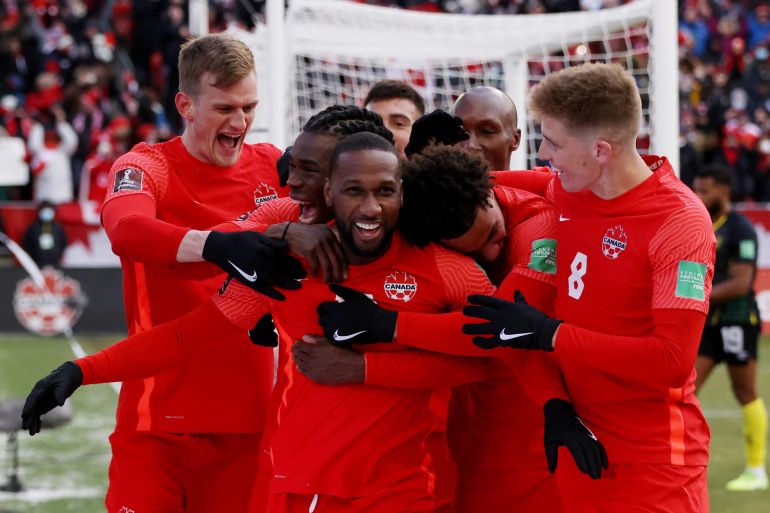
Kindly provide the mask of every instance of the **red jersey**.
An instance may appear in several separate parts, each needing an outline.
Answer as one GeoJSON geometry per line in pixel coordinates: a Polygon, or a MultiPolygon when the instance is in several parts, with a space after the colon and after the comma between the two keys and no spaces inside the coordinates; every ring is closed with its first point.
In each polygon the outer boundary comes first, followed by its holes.
{"type": "Polygon", "coordinates": [[[708,305],[715,254],[715,240],[710,218],[701,201],[676,177],[666,158],[650,156],[644,158],[654,173],[641,184],[615,199],[602,200],[589,191],[565,193],[559,180],[553,177],[546,193],[560,209],[556,317],[565,321],[556,334],[555,349],[575,410],[606,447],[610,463],[647,463],[681,465],[707,465],[709,430],[694,393],[695,370],[693,366],[708,305]],[[668,331],[675,334],[670,338],[660,336],[663,319],[670,321],[668,331]]]}
{"type": "MultiPolygon", "coordinates": [[[[192,157],[178,138],[156,145],[140,144],[118,159],[112,168],[105,208],[122,197],[140,195],[153,201],[156,220],[180,227],[173,237],[151,242],[166,246],[165,261],[142,260],[143,247],[122,249],[121,260],[124,276],[124,297],[129,333],[134,334],[188,313],[215,293],[224,278],[224,272],[209,263],[177,264],[175,260],[177,245],[188,228],[204,229],[233,218],[282,193],[274,164],[282,152],[270,144],[244,145],[238,164],[226,168],[205,164],[192,157]]],[[[236,411],[224,410],[217,397],[241,390],[243,405],[265,405],[270,391],[272,356],[268,349],[226,344],[216,358],[189,362],[185,366],[147,379],[125,382],[119,399],[116,430],[155,430],[175,432],[259,432],[263,423],[264,407],[240,408],[236,411]],[[208,375],[205,385],[197,378],[202,374],[208,375]],[[261,383],[255,383],[255,375],[264,376],[261,383]]]]}
{"type": "MultiPolygon", "coordinates": [[[[274,473],[270,488],[271,493],[327,494],[343,497],[368,496],[388,489],[409,486],[423,487],[427,496],[432,492],[432,477],[425,467],[428,463],[424,443],[433,426],[433,418],[428,408],[433,389],[408,389],[367,385],[324,386],[316,384],[297,371],[290,354],[291,344],[306,334],[323,333],[317,322],[316,307],[321,302],[335,299],[328,286],[314,279],[308,279],[298,291],[286,291],[286,301],[270,301],[261,296],[256,301],[254,293],[236,282],[231,282],[224,294],[214,300],[226,317],[243,327],[249,325],[268,308],[272,311],[281,342],[276,393],[280,398],[270,445],[274,473]]],[[[350,267],[345,285],[371,295],[379,304],[395,310],[426,312],[446,312],[462,308],[470,293],[493,293],[493,288],[480,268],[470,259],[434,245],[420,249],[404,243],[397,233],[387,253],[371,264],[350,267]]],[[[408,359],[412,352],[396,344],[374,344],[360,347],[365,351],[399,351],[408,359]]]]}

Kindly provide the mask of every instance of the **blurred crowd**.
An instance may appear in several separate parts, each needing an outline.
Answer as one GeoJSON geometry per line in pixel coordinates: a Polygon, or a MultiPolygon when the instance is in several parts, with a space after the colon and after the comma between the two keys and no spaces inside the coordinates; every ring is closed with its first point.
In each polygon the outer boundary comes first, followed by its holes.
{"type": "MultiPolygon", "coordinates": [[[[177,86],[176,58],[180,45],[189,37],[187,2],[182,0],[0,0],[0,159],[6,162],[20,151],[33,176],[28,184],[0,187],[0,200],[33,200],[58,204],[79,200],[101,201],[106,191],[107,174],[114,159],[139,141],[156,142],[171,138],[182,129],[173,101],[177,86]],[[23,150],[3,142],[11,138],[25,142],[23,150]]],[[[735,200],[770,201],[770,5],[764,0],[679,0],[680,85],[682,178],[688,183],[697,167],[716,161],[727,163],[735,174],[735,200]]],[[[514,14],[592,10],[621,5],[625,0],[356,0],[364,3],[426,11],[491,14],[498,13],[514,14]]],[[[209,0],[211,32],[220,31],[233,24],[250,31],[264,11],[264,0],[209,0]]]]}

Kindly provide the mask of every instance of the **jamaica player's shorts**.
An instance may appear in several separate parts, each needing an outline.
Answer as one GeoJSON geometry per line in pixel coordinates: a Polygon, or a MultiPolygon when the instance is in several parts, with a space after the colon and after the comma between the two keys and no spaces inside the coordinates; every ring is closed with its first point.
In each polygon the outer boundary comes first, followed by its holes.
{"type": "Polygon", "coordinates": [[[749,325],[723,325],[711,326],[707,325],[704,329],[701,344],[699,350],[699,355],[710,357],[717,363],[723,361],[732,365],[745,365],[750,359],[757,360],[757,350],[760,327],[749,325]]]}

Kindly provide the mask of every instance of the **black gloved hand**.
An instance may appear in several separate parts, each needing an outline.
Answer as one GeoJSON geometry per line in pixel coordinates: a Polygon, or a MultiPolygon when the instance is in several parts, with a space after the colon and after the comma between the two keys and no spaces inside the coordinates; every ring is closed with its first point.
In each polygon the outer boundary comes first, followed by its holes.
{"type": "Polygon", "coordinates": [[[286,241],[271,238],[252,231],[227,233],[212,231],[205,241],[202,255],[204,259],[217,265],[245,285],[273,299],[282,300],[286,297],[272,286],[287,289],[298,289],[301,285],[297,280],[306,277],[301,262],[285,253],[288,246],[286,241]]]}
{"type": "Polygon", "coordinates": [[[408,143],[404,150],[406,156],[409,157],[414,154],[422,152],[430,143],[438,143],[446,145],[454,145],[470,138],[469,133],[462,127],[462,119],[447,112],[440,109],[437,109],[432,112],[421,117],[413,124],[412,129],[408,143]]]}
{"type": "Polygon", "coordinates": [[[79,366],[73,362],[69,361],[61,365],[47,376],[36,383],[26,399],[22,412],[22,428],[29,431],[29,435],[34,435],[42,429],[41,417],[57,406],[62,406],[66,400],[82,383],[83,375],[79,366]]]}
{"type": "Polygon", "coordinates": [[[527,304],[521,292],[517,290],[514,295],[515,302],[511,302],[491,296],[475,295],[469,296],[468,300],[471,306],[466,306],[463,310],[464,315],[483,319],[490,322],[479,324],[464,324],[462,330],[464,334],[481,335],[491,335],[487,337],[478,336],[473,338],[473,343],[482,349],[490,349],[502,346],[525,349],[535,349],[547,351],[553,351],[553,335],[562,321],[550,318],[527,304]]]}
{"type": "Polygon", "coordinates": [[[271,313],[263,315],[253,328],[248,331],[249,339],[256,345],[267,347],[278,347],[278,338],[271,313]]]}
{"type": "Polygon", "coordinates": [[[384,343],[392,342],[396,330],[397,312],[384,309],[380,307],[363,293],[337,284],[329,284],[330,290],[345,301],[341,302],[323,302],[318,305],[319,324],[323,327],[326,337],[333,345],[342,346],[353,344],[384,343]]]}
{"type": "Polygon", "coordinates": [[[608,469],[608,460],[605,448],[592,432],[577,416],[573,406],[567,401],[560,399],[551,399],[544,406],[545,422],[544,443],[549,472],[554,473],[557,466],[559,446],[566,446],[572,455],[579,469],[594,479],[600,479],[602,468],[608,469]]]}
{"type": "Polygon", "coordinates": [[[285,150],[281,157],[276,161],[276,170],[279,178],[279,182],[282,187],[286,186],[288,179],[290,168],[290,155],[292,146],[288,146],[285,150]]]}

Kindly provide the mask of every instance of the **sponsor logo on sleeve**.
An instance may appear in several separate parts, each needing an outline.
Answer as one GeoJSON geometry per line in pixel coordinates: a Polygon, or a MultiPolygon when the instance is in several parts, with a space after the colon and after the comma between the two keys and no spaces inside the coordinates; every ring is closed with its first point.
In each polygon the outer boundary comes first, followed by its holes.
{"type": "Polygon", "coordinates": [[[279,198],[275,189],[275,188],[264,182],[262,182],[255,190],[253,195],[255,204],[259,205],[268,201],[279,198]]]}
{"type": "Polygon", "coordinates": [[[408,302],[415,296],[417,289],[416,279],[411,275],[405,272],[400,271],[396,271],[385,278],[384,289],[386,296],[391,299],[408,302]]]}
{"type": "Polygon", "coordinates": [[[607,230],[602,239],[602,252],[604,256],[611,260],[615,260],[619,258],[620,254],[626,249],[628,242],[628,238],[626,233],[621,225],[617,225],[607,230]]]}
{"type": "Polygon", "coordinates": [[[680,298],[693,299],[703,301],[705,300],[705,289],[706,265],[696,262],[681,260],[678,266],[675,295],[680,298]]]}
{"type": "Polygon", "coordinates": [[[756,245],[754,240],[748,239],[750,240],[741,240],[739,243],[739,254],[740,258],[748,260],[752,260],[756,258],[756,245]]]}
{"type": "Polygon", "coordinates": [[[137,191],[142,189],[143,175],[143,171],[133,168],[126,168],[116,172],[113,192],[128,191],[137,191]]]}
{"type": "Polygon", "coordinates": [[[554,239],[539,239],[532,242],[532,249],[529,262],[528,267],[533,270],[549,274],[556,274],[556,255],[557,241],[554,239]]]}

